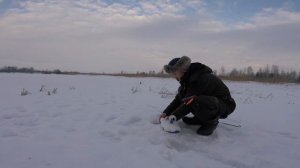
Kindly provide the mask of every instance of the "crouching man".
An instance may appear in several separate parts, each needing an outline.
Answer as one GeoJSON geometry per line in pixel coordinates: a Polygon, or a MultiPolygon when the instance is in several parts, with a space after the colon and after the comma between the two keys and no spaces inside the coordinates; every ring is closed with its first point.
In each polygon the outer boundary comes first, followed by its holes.
{"type": "Polygon", "coordinates": [[[188,125],[200,125],[199,129],[197,130],[197,134],[207,136],[212,134],[219,124],[218,120],[225,118],[235,110],[236,104],[229,91],[228,87],[216,76],[212,72],[211,68],[201,63],[191,63],[191,59],[186,56],[182,56],[184,57],[172,59],[168,64],[164,66],[164,70],[175,78],[180,82],[180,86],[178,90],[178,93],[175,98],[163,112],[160,116],[161,125],[166,132],[179,132],[180,130],[176,122],[181,119],[188,125]],[[194,117],[184,117],[191,112],[194,117]]]}

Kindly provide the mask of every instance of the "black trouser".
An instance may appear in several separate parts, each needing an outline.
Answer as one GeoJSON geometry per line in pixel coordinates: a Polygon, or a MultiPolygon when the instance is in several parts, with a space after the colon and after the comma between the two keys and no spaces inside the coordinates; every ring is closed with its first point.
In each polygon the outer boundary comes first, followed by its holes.
{"type": "Polygon", "coordinates": [[[202,122],[206,122],[216,118],[226,112],[226,105],[223,101],[218,99],[218,98],[211,96],[199,96],[198,98],[189,105],[183,103],[170,115],[174,115],[177,119],[178,120],[190,113],[190,112],[202,122]]]}

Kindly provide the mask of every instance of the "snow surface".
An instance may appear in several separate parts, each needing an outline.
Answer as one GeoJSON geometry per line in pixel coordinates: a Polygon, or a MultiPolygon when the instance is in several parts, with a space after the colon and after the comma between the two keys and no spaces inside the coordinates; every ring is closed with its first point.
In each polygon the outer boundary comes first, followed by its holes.
{"type": "Polygon", "coordinates": [[[285,167],[298,167],[300,163],[300,86],[293,84],[263,84],[251,82],[226,82],[237,102],[237,109],[228,119],[221,122],[234,122],[243,124],[241,128],[220,124],[213,136],[205,137],[196,135],[196,127],[187,126],[180,121],[181,131],[178,135],[164,132],[159,125],[152,124],[153,117],[160,113],[171,101],[179,85],[174,79],[146,78],[135,78],[100,76],[81,76],[29,74],[0,74],[0,168],[97,168],[101,167],[110,168],[151,168],[155,167],[172,168],[176,167],[189,168],[201,167],[210,168],[222,168],[239,167],[243,168],[262,167],[280,168],[285,167]],[[23,88],[30,92],[29,96],[20,96],[23,88]],[[51,91],[57,87],[57,94],[48,95],[47,90],[51,91]],[[45,85],[45,90],[40,92],[41,85],[45,85]]]}

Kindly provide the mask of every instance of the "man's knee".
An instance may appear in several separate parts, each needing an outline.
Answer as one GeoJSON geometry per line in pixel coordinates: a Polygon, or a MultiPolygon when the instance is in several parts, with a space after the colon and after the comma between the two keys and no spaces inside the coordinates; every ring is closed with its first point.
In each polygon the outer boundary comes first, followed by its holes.
{"type": "Polygon", "coordinates": [[[198,98],[192,105],[193,108],[198,111],[198,110],[202,111],[200,110],[206,109],[204,110],[214,111],[219,109],[219,102],[218,98],[211,96],[199,96],[198,98]]]}
{"type": "Polygon", "coordinates": [[[211,119],[218,116],[220,112],[220,103],[218,99],[218,98],[211,96],[199,96],[199,98],[192,104],[191,105],[192,109],[192,113],[196,116],[201,120],[203,121],[211,119]]]}

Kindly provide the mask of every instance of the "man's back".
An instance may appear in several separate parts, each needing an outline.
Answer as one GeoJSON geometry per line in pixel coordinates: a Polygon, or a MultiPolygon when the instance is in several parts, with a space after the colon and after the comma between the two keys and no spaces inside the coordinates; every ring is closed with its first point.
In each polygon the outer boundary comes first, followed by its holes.
{"type": "Polygon", "coordinates": [[[221,79],[213,74],[211,69],[205,65],[200,63],[192,63],[189,70],[186,74],[182,79],[180,83],[183,90],[181,91],[181,95],[182,97],[186,97],[194,95],[200,96],[203,95],[210,96],[214,96],[222,100],[227,100],[225,99],[231,98],[230,92],[227,86],[225,85],[221,79]]]}

